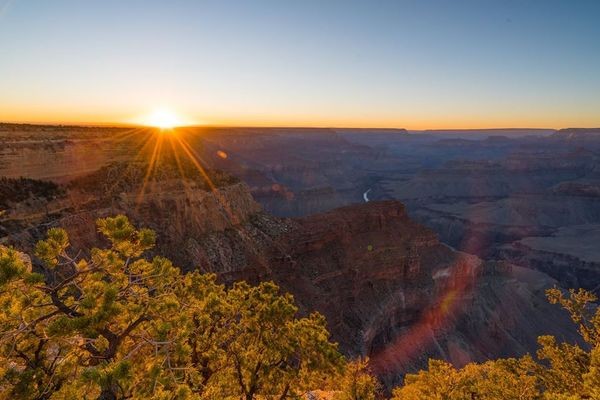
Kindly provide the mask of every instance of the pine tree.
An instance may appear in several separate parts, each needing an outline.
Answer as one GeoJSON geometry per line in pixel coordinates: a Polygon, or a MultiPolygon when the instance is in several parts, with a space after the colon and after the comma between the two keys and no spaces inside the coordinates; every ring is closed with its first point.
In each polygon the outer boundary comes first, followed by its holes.
{"type": "Polygon", "coordinates": [[[216,282],[215,276],[196,272],[184,274],[164,257],[144,258],[143,253],[154,246],[155,233],[146,229],[137,229],[123,216],[98,220],[98,229],[110,242],[110,248],[89,250],[89,257],[73,257],[67,233],[61,229],[50,229],[47,238],[36,245],[35,256],[42,262],[35,272],[14,250],[0,247],[0,399],[114,399],[137,398],[151,399],[286,398],[297,396],[320,384],[325,376],[338,373],[342,360],[336,345],[330,342],[324,318],[316,313],[304,318],[297,318],[297,309],[290,295],[282,295],[274,283],[264,283],[255,287],[241,282],[228,289],[216,282]]]}

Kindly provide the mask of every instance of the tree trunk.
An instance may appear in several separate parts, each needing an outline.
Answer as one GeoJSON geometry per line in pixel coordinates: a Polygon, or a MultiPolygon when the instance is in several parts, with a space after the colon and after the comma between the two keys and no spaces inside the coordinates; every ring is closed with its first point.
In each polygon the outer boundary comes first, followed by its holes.
{"type": "Polygon", "coordinates": [[[117,397],[113,390],[110,389],[112,388],[103,388],[97,400],[117,400],[117,397]]]}
{"type": "Polygon", "coordinates": [[[282,394],[279,398],[279,400],[284,400],[286,399],[290,388],[290,383],[286,384],[286,385],[282,394]]]}
{"type": "Polygon", "coordinates": [[[254,400],[255,393],[255,389],[253,388],[247,392],[245,397],[247,398],[244,400],[254,400]]]}

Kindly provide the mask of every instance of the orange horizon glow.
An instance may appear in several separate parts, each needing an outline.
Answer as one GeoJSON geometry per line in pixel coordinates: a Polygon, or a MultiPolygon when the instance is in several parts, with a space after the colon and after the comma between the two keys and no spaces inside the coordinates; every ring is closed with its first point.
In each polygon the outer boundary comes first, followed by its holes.
{"type": "Polygon", "coordinates": [[[590,113],[583,109],[576,119],[558,109],[549,114],[540,110],[503,109],[496,112],[473,111],[467,115],[459,109],[442,112],[408,110],[396,113],[390,111],[368,112],[355,112],[337,107],[332,107],[319,112],[314,111],[301,113],[296,110],[282,108],[275,114],[257,107],[249,109],[239,105],[206,110],[202,107],[189,105],[184,101],[168,101],[166,106],[158,106],[149,99],[141,103],[134,101],[122,101],[109,108],[103,103],[89,104],[77,106],[57,105],[53,108],[44,107],[40,104],[30,105],[23,104],[15,105],[0,103],[0,122],[57,125],[75,125],[117,127],[150,126],[169,125],[174,126],[231,127],[351,128],[426,130],[445,129],[556,129],[576,127],[600,127],[600,119],[596,113],[590,113]]]}
{"type": "Polygon", "coordinates": [[[416,130],[453,129],[555,129],[575,127],[600,127],[600,118],[592,107],[581,109],[574,113],[559,107],[551,110],[527,109],[516,107],[503,107],[493,111],[473,108],[466,112],[460,107],[430,110],[426,105],[403,109],[397,112],[389,109],[365,110],[352,106],[331,105],[320,110],[276,105],[269,109],[262,105],[248,105],[240,102],[228,105],[197,104],[193,99],[171,97],[161,101],[151,100],[159,97],[149,93],[143,101],[137,98],[116,98],[110,106],[107,99],[90,103],[61,103],[48,107],[42,102],[25,102],[13,103],[0,100],[0,122],[15,123],[128,127],[135,126],[156,126],[162,123],[151,122],[153,113],[166,113],[171,121],[165,125],[216,127],[275,127],[399,129],[416,130]],[[156,105],[165,104],[162,110],[156,105]]]}
{"type": "Polygon", "coordinates": [[[366,120],[354,118],[326,118],[322,117],[313,119],[275,118],[205,118],[185,118],[174,112],[166,119],[171,121],[158,121],[150,114],[137,113],[143,117],[133,117],[124,116],[113,118],[109,116],[105,118],[85,115],[76,115],[72,117],[57,117],[41,115],[37,117],[14,115],[4,115],[0,110],[0,123],[20,124],[113,127],[153,127],[160,128],[195,127],[239,127],[272,128],[337,128],[382,129],[431,130],[463,130],[510,129],[557,129],[577,127],[591,128],[600,126],[592,120],[587,120],[574,122],[566,119],[557,118],[552,124],[538,120],[516,119],[511,122],[500,120],[479,118],[467,119],[457,119],[429,120],[420,118],[414,119],[394,119],[366,120]]]}

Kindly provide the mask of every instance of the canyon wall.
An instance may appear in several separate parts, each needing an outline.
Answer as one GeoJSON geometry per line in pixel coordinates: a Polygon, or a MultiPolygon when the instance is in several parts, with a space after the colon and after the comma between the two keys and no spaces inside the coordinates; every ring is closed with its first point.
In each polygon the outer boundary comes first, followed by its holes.
{"type": "Polygon", "coordinates": [[[28,251],[50,226],[65,226],[70,233],[76,250],[104,244],[95,229],[95,218],[124,213],[138,225],[156,230],[159,236],[155,253],[169,257],[183,269],[217,273],[221,282],[273,280],[295,296],[303,314],[317,309],[326,316],[334,338],[347,355],[370,355],[374,369],[389,383],[395,383],[404,372],[424,367],[429,357],[448,359],[457,365],[502,356],[513,356],[535,351],[537,335],[549,333],[568,340],[577,340],[568,317],[557,307],[547,304],[543,290],[554,285],[597,287],[599,266],[594,238],[600,218],[597,194],[599,163],[595,151],[576,149],[582,143],[591,144],[587,135],[561,133],[550,138],[529,137],[441,138],[434,133],[412,134],[401,132],[372,134],[360,131],[281,129],[197,129],[168,136],[151,133],[71,128],[45,131],[35,127],[20,133],[0,131],[0,174],[15,177],[17,172],[58,182],[58,187],[35,181],[12,181],[0,200],[0,241],[28,251]],[[362,195],[368,189],[370,201],[365,204],[362,195]],[[180,169],[180,162],[188,160],[188,170],[180,169]],[[132,163],[123,170],[119,161],[132,163]]]}

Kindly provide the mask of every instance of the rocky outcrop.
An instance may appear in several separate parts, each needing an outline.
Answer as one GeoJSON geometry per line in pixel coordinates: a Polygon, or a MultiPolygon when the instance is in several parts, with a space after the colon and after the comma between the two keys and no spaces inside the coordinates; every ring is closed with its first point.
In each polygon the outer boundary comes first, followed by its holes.
{"type": "Polygon", "coordinates": [[[581,287],[596,293],[600,290],[600,253],[598,249],[599,227],[595,224],[570,226],[560,229],[548,236],[529,236],[498,248],[497,257],[528,268],[541,271],[557,280],[564,287],[574,288],[581,287]]]}
{"type": "Polygon", "coordinates": [[[201,269],[217,273],[226,283],[240,278],[252,281],[271,279],[293,294],[304,312],[317,310],[326,315],[330,330],[346,355],[370,355],[375,370],[390,384],[397,383],[402,373],[424,367],[429,357],[448,359],[458,365],[474,360],[481,361],[498,355],[509,356],[521,355],[536,350],[536,336],[546,333],[574,339],[574,333],[566,314],[545,301],[544,290],[556,283],[545,274],[520,268],[504,262],[485,262],[474,256],[455,251],[439,242],[434,233],[409,219],[403,205],[395,200],[350,206],[303,218],[281,219],[259,212],[235,229],[213,233],[194,243],[194,251],[189,254],[201,269]],[[555,323],[547,325],[547,318],[552,318],[555,323]]]}
{"type": "Polygon", "coordinates": [[[324,312],[332,331],[346,353],[370,355],[374,368],[390,383],[397,383],[400,373],[425,366],[429,357],[448,359],[458,365],[471,361],[481,361],[497,355],[513,356],[531,352],[536,348],[536,337],[544,332],[566,337],[574,337],[568,317],[545,300],[544,289],[553,285],[554,281],[542,273],[522,269],[503,262],[484,262],[477,257],[455,251],[440,243],[433,232],[409,219],[402,204],[394,200],[346,207],[327,213],[294,220],[296,226],[281,236],[276,245],[286,253],[272,269],[277,281],[285,288],[293,293],[304,307],[324,312]],[[548,327],[547,319],[550,314],[557,323],[548,327]]]}
{"type": "MultiPolygon", "coordinates": [[[[209,191],[190,186],[185,189],[169,190],[170,182],[162,182],[154,185],[152,189],[143,194],[137,192],[129,193],[121,193],[117,198],[97,198],[95,194],[83,194],[74,192],[72,197],[77,199],[70,203],[63,199],[57,201],[63,208],[50,215],[39,214],[36,220],[31,209],[27,209],[19,215],[15,215],[4,224],[13,226],[11,233],[0,240],[29,250],[34,242],[43,236],[45,230],[52,226],[62,226],[70,233],[72,244],[75,249],[86,249],[98,244],[100,239],[95,227],[95,219],[124,213],[138,225],[153,228],[159,235],[157,251],[168,255],[181,265],[191,266],[190,262],[183,250],[186,242],[214,233],[222,232],[243,223],[260,210],[260,206],[254,201],[245,184],[236,183],[209,191]]],[[[47,207],[53,209],[53,203],[47,207]]]]}

